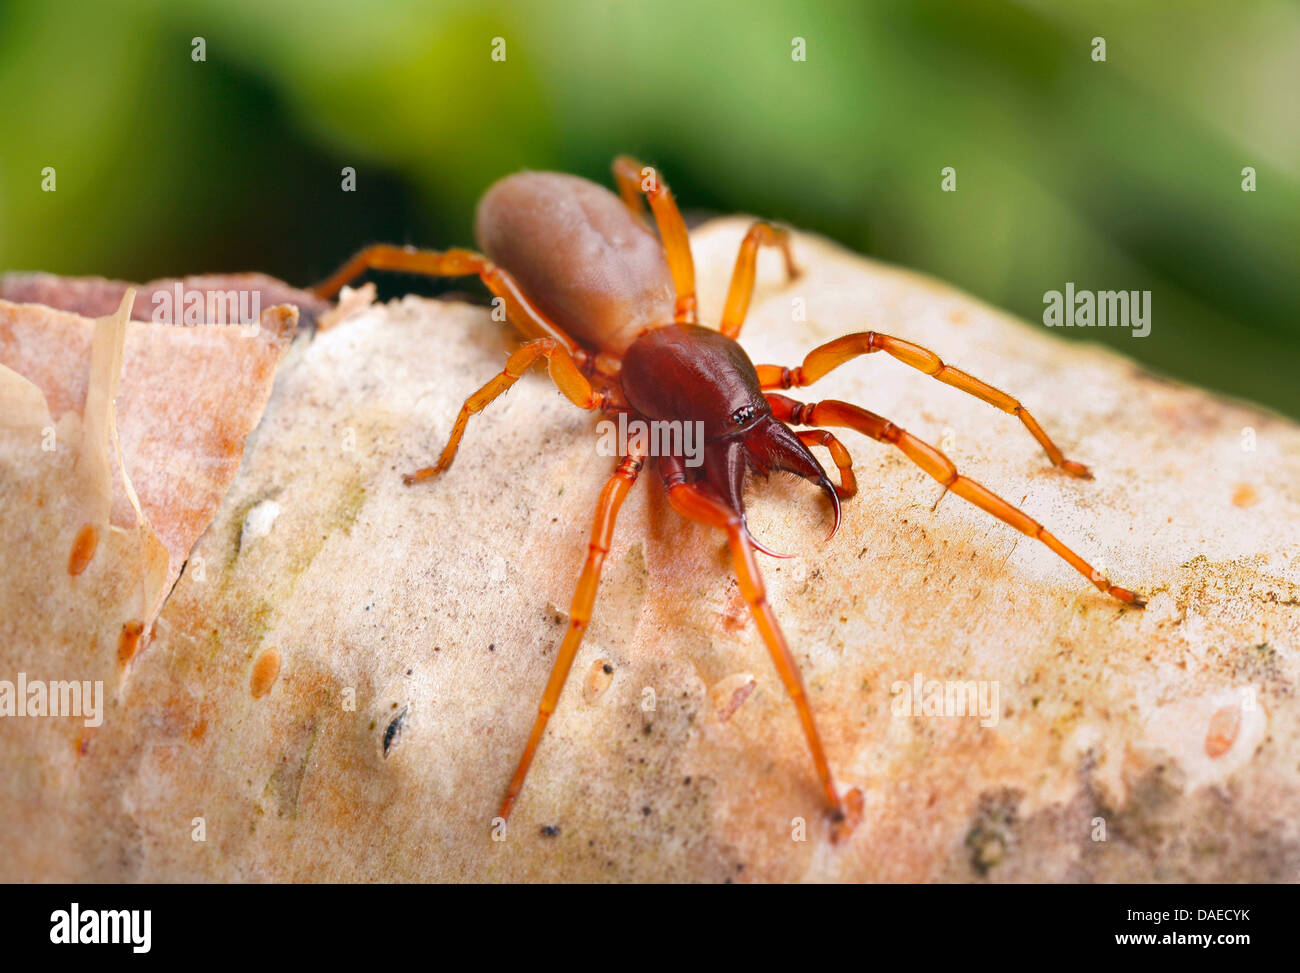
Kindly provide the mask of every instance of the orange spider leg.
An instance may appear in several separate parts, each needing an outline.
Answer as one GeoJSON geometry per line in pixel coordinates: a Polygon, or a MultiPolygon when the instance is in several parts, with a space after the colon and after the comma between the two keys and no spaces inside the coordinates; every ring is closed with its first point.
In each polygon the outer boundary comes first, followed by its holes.
{"type": "Polygon", "coordinates": [[[848,334],[809,351],[801,366],[792,369],[770,365],[758,366],[759,381],[764,389],[788,389],[812,384],[837,367],[858,356],[883,351],[905,364],[1018,417],[1044,450],[1053,464],[1075,476],[1092,478],[1087,466],[1067,459],[1034,418],[1016,399],[973,376],[945,364],[937,354],[919,345],[891,336],[874,332],[848,334]]]}
{"type": "Polygon", "coordinates": [[[815,445],[827,447],[840,473],[840,485],[834,488],[842,501],[852,498],[857,492],[856,478],[852,466],[852,460],[848,451],[834,435],[825,429],[798,431],[796,435],[804,445],[811,447],[815,445]]]}
{"type": "Polygon", "coordinates": [[[504,302],[507,316],[526,336],[534,338],[551,338],[561,343],[575,358],[585,356],[578,343],[542,313],[525,294],[513,277],[477,252],[458,248],[438,251],[379,244],[362,249],[325,281],[313,288],[313,292],[322,298],[333,298],[343,287],[369,270],[385,270],[433,276],[462,276],[477,275],[494,295],[504,302]]]}
{"type": "Polygon", "coordinates": [[[609,396],[604,392],[594,390],[569,352],[555,338],[541,338],[524,344],[510,356],[502,372],[465,400],[455,422],[449,439],[436,464],[403,476],[404,483],[410,485],[432,477],[446,470],[452,464],[469,418],[506,391],[541,357],[547,358],[550,377],[561,392],[574,404],[585,410],[596,410],[612,404],[609,396]]]}
{"type": "Polygon", "coordinates": [[[620,156],[613,162],[613,173],[621,196],[633,213],[639,215],[644,212],[641,206],[641,194],[648,200],[659,230],[677,296],[675,318],[678,323],[695,324],[697,320],[697,305],[694,266],[686,227],[671,191],[655,169],[627,156],[620,156]]]}
{"type": "Polygon", "coordinates": [[[680,463],[673,465],[660,458],[669,503],[683,516],[700,523],[722,529],[727,536],[740,589],[788,693],[794,702],[827,800],[838,818],[843,818],[843,809],[817,729],[798,668],[766,596],[764,585],[755,561],[754,548],[741,517],[720,500],[694,483],[686,482],[680,463]]]}
{"type": "Polygon", "coordinates": [[[609,549],[618,512],[627,494],[635,482],[644,464],[644,455],[631,454],[624,458],[605,486],[599,498],[587,557],[570,607],[570,623],[562,642],[541,702],[536,719],[525,748],[500,809],[499,816],[508,819],[515,800],[519,794],[550,716],[554,711],[591,616],[603,564],[609,549]]]}
{"type": "Polygon", "coordinates": [[[760,221],[752,225],[745,236],[738,253],[719,329],[725,335],[734,339],[739,335],[748,310],[755,282],[757,253],[760,246],[776,246],[782,248],[788,281],[798,276],[799,271],[794,263],[791,251],[789,233],[785,230],[760,221]]]}
{"type": "Polygon", "coordinates": [[[937,448],[919,439],[880,416],[845,402],[834,400],[805,404],[770,392],[766,396],[777,418],[797,425],[838,426],[851,428],[878,441],[894,445],[943,486],[1030,537],[1039,540],[1094,584],[1099,590],[1135,607],[1143,607],[1145,600],[1132,591],[1115,585],[1036,521],[980,484],[958,473],[954,464],[937,448]]]}

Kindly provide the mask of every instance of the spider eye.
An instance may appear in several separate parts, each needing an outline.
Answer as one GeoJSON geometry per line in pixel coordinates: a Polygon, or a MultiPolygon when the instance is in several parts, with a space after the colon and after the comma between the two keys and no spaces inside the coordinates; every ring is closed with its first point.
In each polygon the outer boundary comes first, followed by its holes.
{"type": "Polygon", "coordinates": [[[746,405],[734,411],[731,416],[732,423],[737,426],[743,426],[752,420],[756,413],[755,407],[751,405],[746,405]]]}

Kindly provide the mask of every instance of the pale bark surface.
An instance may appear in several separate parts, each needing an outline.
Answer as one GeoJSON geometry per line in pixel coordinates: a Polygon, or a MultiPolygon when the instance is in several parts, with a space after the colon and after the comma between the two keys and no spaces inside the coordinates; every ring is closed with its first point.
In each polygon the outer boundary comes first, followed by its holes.
{"type": "MultiPolygon", "coordinates": [[[[518,338],[479,307],[412,299],[357,309],[332,328],[294,342],[229,490],[188,557],[190,564],[162,606],[152,640],[123,666],[86,633],[121,624],[98,608],[6,592],[10,627],[1,673],[108,679],[106,721],[84,746],[78,720],[0,720],[0,878],[127,880],[700,880],[705,881],[1300,880],[1300,703],[1294,691],[1300,652],[1300,430],[1287,420],[1149,375],[1118,355],[1060,340],[936,283],[800,235],[794,252],[807,274],[788,286],[768,253],[742,341],[756,361],[795,365],[819,341],[870,328],[926,344],[951,363],[1021,398],[1070,457],[1093,467],[1095,481],[1074,480],[1052,469],[1017,420],[879,354],[850,364],[796,398],[851,400],[944,447],[960,468],[1036,518],[1150,604],[1132,611],[1101,594],[1045,548],[949,494],[896,451],[845,431],[861,487],[829,545],[824,500],[806,483],[776,478],[750,491],[751,525],[759,539],[798,558],[761,561],[771,598],[797,656],[837,777],[865,793],[865,818],[844,844],[833,845],[799,724],[732,581],[722,536],[679,520],[648,473],[625,503],[590,630],[503,842],[493,842],[490,825],[537,708],[584,556],[594,502],[616,460],[597,454],[594,418],[571,407],[538,371],[472,421],[455,466],[439,479],[408,489],[399,477],[437,456],[463,398],[498,371],[518,338]],[[895,715],[891,686],[922,679],[996,682],[999,718],[895,715]]],[[[716,321],[745,221],[728,219],[694,233],[704,321],[716,321]]],[[[4,550],[35,529],[22,513],[59,496],[59,478],[33,476],[21,498],[5,483],[4,550]]]]}

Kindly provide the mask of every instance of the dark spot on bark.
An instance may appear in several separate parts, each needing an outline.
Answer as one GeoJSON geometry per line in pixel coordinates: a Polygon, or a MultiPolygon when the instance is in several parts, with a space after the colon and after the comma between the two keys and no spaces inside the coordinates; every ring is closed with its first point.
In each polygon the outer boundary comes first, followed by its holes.
{"type": "Polygon", "coordinates": [[[991,869],[1003,861],[1011,844],[1013,830],[1017,820],[1017,809],[1020,799],[1020,794],[1007,788],[999,792],[986,792],[981,795],[979,805],[965,839],[965,843],[970,853],[970,863],[973,871],[981,877],[987,876],[991,869]]]}
{"type": "Polygon", "coordinates": [[[387,758],[392,748],[399,743],[406,722],[407,708],[404,707],[393,719],[388,725],[383,736],[383,756],[387,758]]]}

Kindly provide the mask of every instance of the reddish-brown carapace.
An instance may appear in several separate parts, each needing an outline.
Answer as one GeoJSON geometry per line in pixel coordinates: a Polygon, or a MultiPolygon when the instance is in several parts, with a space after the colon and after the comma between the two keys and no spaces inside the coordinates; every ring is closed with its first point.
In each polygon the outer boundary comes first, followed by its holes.
{"type": "Polygon", "coordinates": [[[476,230],[481,253],[457,248],[440,252],[377,244],[361,251],[316,290],[327,299],[369,269],[444,276],[477,275],[504,305],[508,318],[528,339],[506,362],[504,370],[465,401],[437,463],[403,477],[408,485],[433,477],[450,467],[470,417],[512,386],[537,359],[546,358],[551,379],[572,403],[585,410],[624,413],[644,421],[699,422],[704,433],[703,463],[691,466],[682,455],[624,455],[599,497],[587,558],[572,601],[569,623],[529,738],[499,811],[508,817],[565,683],[588,623],[619,508],[648,461],[655,463],[670,504],[680,515],[725,532],[739,587],[799,716],[828,805],[838,819],[844,810],[795,661],[767,598],[754,553],[765,550],[747,530],[743,494],[748,474],[787,471],[807,479],[827,493],[838,528],[841,502],[857,492],[850,455],[827,427],[845,427],[897,448],[947,489],[1052,549],[1102,591],[1132,606],[1144,604],[1136,593],[1114,585],[1031,517],[959,472],[940,450],[866,409],[836,399],[804,404],[775,391],[807,386],[853,358],[879,351],[1019,418],[1055,465],[1073,476],[1090,477],[1087,467],[1067,459],[1018,400],[941,360],[935,353],[901,338],[874,332],[852,333],[811,350],[798,366],[754,365],[737,341],[750,302],[759,247],[780,248],[789,278],[797,274],[787,231],[757,221],[744,237],[717,330],[698,324],[693,261],[686,227],[668,187],[653,169],[624,156],[613,163],[620,196],[577,176],[543,172],[519,172],[492,185],[478,205],[476,230]],[[826,446],[840,474],[834,486],[808,447],[826,446]],[[646,223],[643,199],[648,201],[658,234],[646,223]]]}

